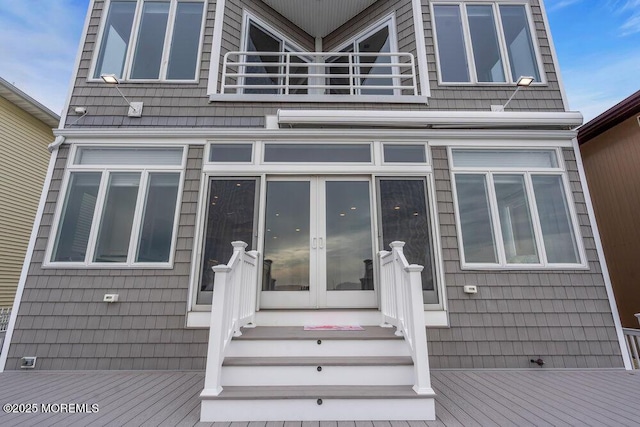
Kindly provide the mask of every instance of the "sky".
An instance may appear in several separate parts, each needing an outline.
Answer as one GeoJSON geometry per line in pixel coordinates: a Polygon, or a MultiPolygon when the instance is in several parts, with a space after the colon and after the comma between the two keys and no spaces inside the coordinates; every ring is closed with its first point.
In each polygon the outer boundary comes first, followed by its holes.
{"type": "MultiPolygon", "coordinates": [[[[570,108],[582,112],[586,122],[640,89],[640,0],[546,0],[545,2],[570,108]]],[[[66,98],[89,0],[0,0],[0,76],[31,96],[59,115],[62,111],[66,98]]]]}

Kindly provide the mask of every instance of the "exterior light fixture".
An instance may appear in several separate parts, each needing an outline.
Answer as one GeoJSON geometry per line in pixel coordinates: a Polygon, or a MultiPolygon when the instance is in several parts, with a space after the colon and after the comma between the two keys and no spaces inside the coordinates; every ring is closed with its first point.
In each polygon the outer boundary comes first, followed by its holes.
{"type": "Polygon", "coordinates": [[[141,117],[143,108],[143,102],[130,102],[122,92],[119,87],[119,80],[115,74],[102,74],[101,77],[104,82],[110,85],[114,85],[117,90],[129,106],[128,115],[130,117],[141,117]]]}
{"type": "Polygon", "coordinates": [[[504,105],[492,105],[491,110],[495,112],[503,112],[507,106],[515,96],[521,88],[530,86],[535,80],[535,78],[530,76],[520,76],[516,83],[517,88],[516,89],[511,96],[504,105]]]}

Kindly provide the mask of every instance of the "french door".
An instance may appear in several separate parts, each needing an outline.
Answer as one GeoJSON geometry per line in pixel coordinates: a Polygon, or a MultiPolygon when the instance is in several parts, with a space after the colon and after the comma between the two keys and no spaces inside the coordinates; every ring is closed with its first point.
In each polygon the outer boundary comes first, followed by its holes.
{"type": "Polygon", "coordinates": [[[372,213],[372,186],[370,178],[316,177],[297,177],[267,178],[263,242],[263,268],[260,304],[261,308],[285,308],[378,307],[373,276],[374,239],[372,213]]]}

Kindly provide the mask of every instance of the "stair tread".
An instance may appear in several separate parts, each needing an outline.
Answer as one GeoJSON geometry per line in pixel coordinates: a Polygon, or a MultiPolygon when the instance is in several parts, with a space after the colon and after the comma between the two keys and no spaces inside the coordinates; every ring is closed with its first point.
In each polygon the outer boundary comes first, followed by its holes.
{"type": "Polygon", "coordinates": [[[303,326],[272,327],[270,326],[260,326],[253,328],[243,328],[241,337],[235,337],[234,340],[315,340],[319,339],[326,340],[368,340],[391,339],[400,340],[404,337],[395,335],[395,328],[384,328],[377,326],[363,326],[364,330],[360,331],[326,331],[319,330],[309,331],[305,331],[303,326]]]}
{"type": "Polygon", "coordinates": [[[388,366],[399,365],[413,365],[412,357],[406,356],[377,356],[355,357],[350,357],[228,357],[224,359],[223,366],[342,366],[346,365],[351,366],[373,366],[384,365],[388,366]]]}
{"type": "Polygon", "coordinates": [[[348,386],[226,386],[218,396],[202,396],[203,399],[298,399],[302,398],[343,399],[374,399],[379,398],[384,399],[433,398],[435,394],[428,394],[418,395],[410,385],[368,386],[353,386],[348,386]]]}

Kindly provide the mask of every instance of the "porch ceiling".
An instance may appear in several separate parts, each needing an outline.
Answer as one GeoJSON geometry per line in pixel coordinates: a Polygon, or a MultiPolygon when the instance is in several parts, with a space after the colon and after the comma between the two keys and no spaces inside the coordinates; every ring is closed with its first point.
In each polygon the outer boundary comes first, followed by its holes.
{"type": "Polygon", "coordinates": [[[325,36],[373,4],[377,0],[262,0],[268,5],[305,31],[313,37],[323,37],[325,36]]]}

